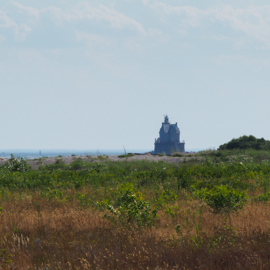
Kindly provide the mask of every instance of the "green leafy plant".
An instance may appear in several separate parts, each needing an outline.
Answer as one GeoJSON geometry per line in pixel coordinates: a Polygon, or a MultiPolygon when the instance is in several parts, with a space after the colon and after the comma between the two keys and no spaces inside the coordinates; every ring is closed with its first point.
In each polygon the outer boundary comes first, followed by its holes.
{"type": "Polygon", "coordinates": [[[101,160],[106,160],[108,158],[106,156],[98,155],[98,159],[101,160]]]}
{"type": "Polygon", "coordinates": [[[164,211],[167,215],[173,217],[171,218],[175,218],[178,214],[179,216],[179,207],[175,206],[176,207],[170,207],[170,206],[166,208],[165,207],[164,211]]]}
{"type": "Polygon", "coordinates": [[[64,164],[63,160],[61,159],[56,159],[55,162],[55,164],[64,164]]]}
{"type": "Polygon", "coordinates": [[[123,158],[135,156],[134,155],[133,153],[129,153],[127,154],[123,154],[118,156],[118,158],[123,158]]]}
{"type": "Polygon", "coordinates": [[[245,204],[246,200],[245,192],[243,191],[235,190],[230,187],[228,187],[224,185],[219,185],[221,186],[217,186],[210,190],[204,189],[195,192],[196,195],[204,201],[205,201],[208,206],[212,209],[212,212],[217,214],[222,213],[228,214],[231,212],[236,211],[243,208],[244,204],[245,204]]]}
{"type": "Polygon", "coordinates": [[[177,225],[176,225],[175,229],[178,236],[182,236],[182,229],[180,224],[179,224],[177,225]]]}
{"type": "Polygon", "coordinates": [[[177,199],[177,194],[173,191],[165,187],[165,188],[161,190],[157,189],[155,190],[156,198],[155,202],[158,207],[164,207],[166,205],[175,203],[177,199]]]}
{"type": "Polygon", "coordinates": [[[120,221],[121,223],[142,226],[149,225],[153,225],[155,220],[157,217],[157,210],[155,209],[152,210],[149,202],[145,201],[143,195],[139,192],[134,192],[133,185],[131,184],[124,185],[119,185],[115,195],[115,200],[110,203],[107,203],[106,207],[109,211],[111,215],[104,215],[104,217],[111,220],[115,222],[120,221]]]}
{"type": "Polygon", "coordinates": [[[179,152],[176,152],[172,153],[172,156],[175,157],[182,157],[185,155],[183,153],[179,152]]]}
{"type": "Polygon", "coordinates": [[[78,159],[74,161],[70,164],[70,170],[74,170],[75,171],[83,169],[85,165],[83,161],[79,159],[78,159]]]}
{"type": "Polygon", "coordinates": [[[0,249],[0,255],[1,265],[1,269],[10,269],[9,266],[12,262],[11,258],[10,260],[11,255],[7,253],[7,250],[5,249],[0,249]]]}
{"type": "Polygon", "coordinates": [[[6,167],[12,172],[27,172],[30,168],[30,167],[24,159],[22,158],[19,160],[15,158],[13,154],[11,154],[11,157],[9,161],[7,162],[6,167]]]}
{"type": "Polygon", "coordinates": [[[264,193],[258,196],[257,199],[259,202],[265,203],[269,201],[270,199],[270,192],[266,193],[264,193]]]}
{"type": "Polygon", "coordinates": [[[236,139],[235,138],[230,141],[229,142],[222,145],[220,145],[219,149],[222,150],[242,149],[247,149],[266,150],[270,150],[270,141],[266,140],[263,138],[259,139],[253,136],[252,135],[248,136],[245,135],[236,139]]]}

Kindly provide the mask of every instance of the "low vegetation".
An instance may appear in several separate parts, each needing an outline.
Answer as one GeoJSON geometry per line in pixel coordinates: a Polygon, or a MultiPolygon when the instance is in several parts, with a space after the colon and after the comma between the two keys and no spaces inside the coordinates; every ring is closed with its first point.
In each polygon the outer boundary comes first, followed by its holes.
{"type": "Polygon", "coordinates": [[[268,269],[270,265],[269,253],[270,249],[269,205],[270,195],[270,153],[265,150],[239,150],[211,150],[189,155],[189,159],[176,163],[122,160],[118,162],[111,162],[106,159],[101,159],[96,162],[85,162],[78,158],[68,165],[64,164],[59,156],[56,163],[36,170],[31,169],[23,160],[10,159],[6,165],[0,167],[0,218],[1,222],[0,233],[0,261],[1,269],[268,269]]]}
{"type": "Polygon", "coordinates": [[[132,153],[127,153],[129,154],[124,154],[117,156],[120,158],[125,158],[134,156],[134,154],[132,153]]]}
{"type": "Polygon", "coordinates": [[[237,139],[233,139],[229,142],[220,146],[219,149],[222,150],[242,149],[247,149],[266,150],[270,150],[270,141],[266,140],[263,138],[259,139],[251,135],[249,136],[243,136],[237,139]]]}

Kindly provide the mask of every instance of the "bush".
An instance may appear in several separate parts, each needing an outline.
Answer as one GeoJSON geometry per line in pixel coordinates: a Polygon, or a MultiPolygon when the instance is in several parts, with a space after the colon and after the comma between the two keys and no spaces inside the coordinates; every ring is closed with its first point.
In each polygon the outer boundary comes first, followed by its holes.
{"type": "Polygon", "coordinates": [[[104,217],[115,222],[121,221],[121,223],[134,225],[141,226],[149,225],[153,225],[155,220],[157,216],[157,209],[151,210],[149,202],[145,201],[143,195],[140,193],[135,193],[133,189],[133,184],[127,184],[125,185],[119,185],[115,195],[115,200],[110,203],[107,203],[106,208],[110,211],[111,215],[104,215],[104,217]]]}
{"type": "Polygon", "coordinates": [[[129,153],[127,154],[123,154],[118,156],[118,158],[120,158],[131,157],[135,155],[133,153],[129,153]]]}
{"type": "Polygon", "coordinates": [[[234,190],[230,187],[229,189],[227,186],[222,185],[218,186],[217,186],[210,190],[205,189],[195,192],[197,196],[207,203],[208,206],[211,207],[213,213],[220,214],[218,213],[223,213],[228,214],[231,212],[236,211],[243,208],[244,204],[245,204],[246,200],[245,192],[241,192],[238,190],[234,190]]]}
{"type": "Polygon", "coordinates": [[[70,170],[71,170],[75,171],[80,170],[84,168],[84,162],[82,160],[78,159],[74,161],[70,164],[70,170]]]}
{"type": "Polygon", "coordinates": [[[270,141],[263,139],[265,138],[258,139],[252,135],[248,136],[244,135],[246,136],[239,137],[238,139],[233,139],[229,142],[222,145],[220,145],[219,150],[224,150],[243,149],[247,149],[266,150],[270,150],[270,141]]]}
{"type": "Polygon", "coordinates": [[[7,163],[6,165],[8,169],[12,172],[26,172],[31,168],[23,158],[19,159],[21,160],[15,159],[13,154],[11,154],[11,158],[10,159],[7,163]]]}
{"type": "Polygon", "coordinates": [[[270,192],[266,193],[265,193],[258,196],[257,200],[260,202],[265,203],[269,201],[270,199],[270,192]]]}

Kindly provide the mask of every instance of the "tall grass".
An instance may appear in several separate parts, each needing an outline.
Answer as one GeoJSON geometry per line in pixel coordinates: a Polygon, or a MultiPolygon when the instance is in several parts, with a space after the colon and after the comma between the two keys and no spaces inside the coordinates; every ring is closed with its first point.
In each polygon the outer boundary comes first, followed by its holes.
{"type": "Polygon", "coordinates": [[[163,162],[117,162],[85,163],[80,159],[69,165],[65,165],[61,162],[35,170],[28,169],[18,173],[7,166],[0,167],[0,236],[0,264],[2,269],[268,269],[270,265],[269,253],[270,249],[269,222],[270,218],[269,205],[269,182],[270,162],[240,158],[243,153],[234,153],[236,158],[217,163],[212,152],[204,156],[204,161],[199,163],[171,164],[163,162]]]}

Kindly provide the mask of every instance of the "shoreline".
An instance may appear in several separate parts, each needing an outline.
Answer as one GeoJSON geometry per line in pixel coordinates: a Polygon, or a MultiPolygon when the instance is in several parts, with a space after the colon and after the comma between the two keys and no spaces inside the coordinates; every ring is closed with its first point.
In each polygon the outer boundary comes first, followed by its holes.
{"type": "MultiPolygon", "coordinates": [[[[62,162],[67,165],[77,160],[81,160],[84,162],[103,162],[110,161],[114,162],[133,161],[150,161],[157,162],[162,161],[170,163],[181,163],[185,160],[193,159],[193,153],[184,153],[180,156],[158,155],[153,155],[149,153],[147,154],[133,154],[129,156],[124,157],[120,155],[109,155],[111,156],[103,155],[89,155],[83,156],[85,155],[75,156],[65,156],[47,157],[32,159],[24,160],[34,169],[38,169],[39,166],[45,166],[54,164],[57,162],[62,162]]],[[[9,159],[1,158],[0,156],[0,165],[4,165],[9,159]]]]}

